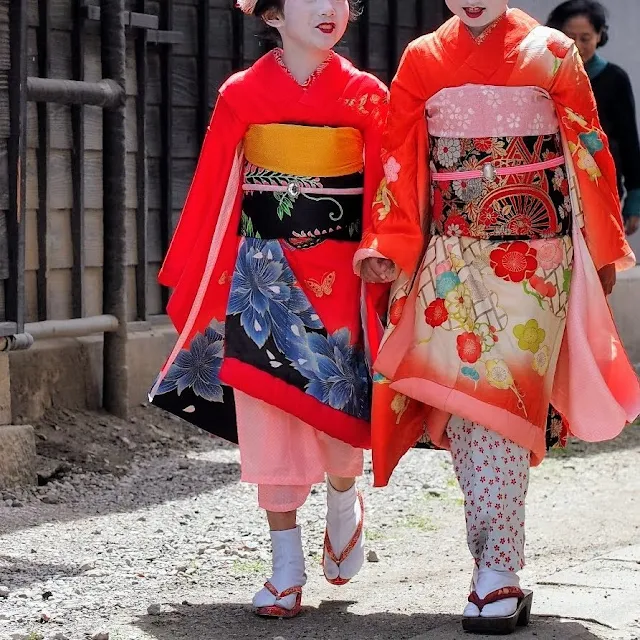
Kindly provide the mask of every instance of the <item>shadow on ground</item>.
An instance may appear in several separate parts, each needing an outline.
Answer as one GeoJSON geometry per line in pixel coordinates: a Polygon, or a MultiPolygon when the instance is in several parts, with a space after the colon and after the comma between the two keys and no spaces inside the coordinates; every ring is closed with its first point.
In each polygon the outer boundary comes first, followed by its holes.
{"type": "MultiPolygon", "coordinates": [[[[247,604],[174,605],[174,610],[157,616],[143,616],[134,625],[154,640],[272,640],[276,639],[291,640],[423,640],[447,640],[480,639],[486,636],[469,636],[462,631],[458,616],[443,614],[422,614],[375,613],[367,615],[357,615],[350,612],[349,607],[355,603],[342,601],[325,601],[317,608],[306,607],[296,620],[264,620],[253,615],[247,604]]],[[[599,636],[592,634],[582,623],[534,617],[531,627],[521,630],[512,636],[521,640],[532,638],[539,640],[599,640],[599,636]]]]}
{"type": "Polygon", "coordinates": [[[81,573],[78,565],[73,564],[54,564],[18,559],[12,556],[0,555],[0,584],[11,584],[13,589],[19,589],[26,586],[30,586],[34,581],[34,572],[36,572],[41,576],[51,576],[74,577],[81,573]]]}
{"type": "Polygon", "coordinates": [[[97,487],[92,491],[86,491],[81,501],[52,505],[39,502],[31,502],[19,509],[10,509],[12,517],[3,519],[0,515],[0,535],[6,534],[51,522],[60,523],[69,522],[90,517],[99,517],[114,514],[135,512],[176,500],[182,500],[240,482],[240,468],[237,462],[218,462],[199,459],[185,461],[183,455],[172,455],[154,461],[161,469],[155,468],[151,477],[142,481],[138,479],[134,485],[127,483],[127,476],[113,479],[113,483],[104,488],[97,487]],[[200,469],[194,472],[195,467],[200,469]]]}
{"type": "Polygon", "coordinates": [[[378,613],[367,615],[356,615],[348,611],[353,602],[333,601],[324,601],[318,608],[306,607],[296,620],[282,620],[262,619],[254,616],[249,605],[231,603],[193,606],[177,605],[174,611],[158,616],[145,616],[134,624],[155,640],[192,640],[196,638],[210,640],[272,640],[280,636],[286,640],[407,640],[436,627],[454,621],[453,616],[421,614],[407,615],[388,613],[378,613]]]}

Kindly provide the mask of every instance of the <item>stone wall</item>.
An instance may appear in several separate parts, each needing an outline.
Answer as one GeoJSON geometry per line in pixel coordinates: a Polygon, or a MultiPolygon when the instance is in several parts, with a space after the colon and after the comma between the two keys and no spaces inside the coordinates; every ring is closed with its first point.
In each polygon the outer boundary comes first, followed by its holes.
{"type": "Polygon", "coordinates": [[[36,457],[34,429],[28,425],[12,425],[12,412],[10,388],[9,356],[4,353],[0,353],[0,489],[4,489],[19,485],[34,483],[36,479],[36,457]]]}

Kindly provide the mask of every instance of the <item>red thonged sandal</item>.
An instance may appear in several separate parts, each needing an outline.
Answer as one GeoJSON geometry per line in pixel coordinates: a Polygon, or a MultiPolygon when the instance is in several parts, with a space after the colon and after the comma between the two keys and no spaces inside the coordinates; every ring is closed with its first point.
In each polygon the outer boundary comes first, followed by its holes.
{"type": "Polygon", "coordinates": [[[302,588],[301,586],[292,587],[279,593],[273,585],[267,581],[264,586],[276,599],[276,602],[290,595],[297,594],[295,604],[291,610],[275,604],[270,606],[260,607],[255,609],[255,614],[262,617],[279,618],[291,618],[295,617],[301,612],[302,588]]]}
{"type": "Polygon", "coordinates": [[[516,610],[512,615],[504,617],[463,617],[462,624],[464,630],[471,633],[494,635],[506,635],[515,632],[519,626],[524,627],[528,625],[530,621],[533,596],[532,591],[524,591],[517,587],[510,586],[499,589],[488,594],[485,598],[481,599],[475,591],[471,593],[468,599],[471,603],[476,605],[481,612],[486,605],[510,598],[517,598],[518,602],[516,610]]]}
{"type": "Polygon", "coordinates": [[[336,564],[339,570],[342,562],[347,559],[355,547],[363,532],[364,516],[365,512],[364,501],[362,494],[357,492],[358,499],[360,504],[361,512],[361,516],[360,521],[352,537],[347,545],[344,549],[339,557],[336,556],[330,541],[328,530],[325,528],[324,549],[322,564],[324,574],[327,581],[334,586],[342,586],[347,584],[351,580],[339,577],[334,579],[330,578],[326,575],[325,564],[325,554],[329,557],[332,562],[336,564]]]}

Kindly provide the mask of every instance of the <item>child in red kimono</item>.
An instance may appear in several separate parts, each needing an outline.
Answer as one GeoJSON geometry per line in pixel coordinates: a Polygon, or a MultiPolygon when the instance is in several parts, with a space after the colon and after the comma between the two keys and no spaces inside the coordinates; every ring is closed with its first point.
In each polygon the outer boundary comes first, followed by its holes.
{"type": "Polygon", "coordinates": [[[344,585],[359,572],[364,560],[363,501],[354,481],[363,471],[363,448],[370,448],[370,380],[361,301],[362,282],[352,271],[353,256],[364,231],[369,227],[374,194],[383,175],[380,155],[381,129],[386,116],[387,90],[375,77],[359,71],[332,50],[344,34],[355,7],[347,0],[242,0],[238,5],[247,14],[256,15],[279,32],[284,48],[271,51],[247,70],[231,77],[222,87],[181,219],[159,277],[162,284],[175,289],[167,309],[181,336],[150,394],[155,404],[215,434],[240,444],[242,481],[258,484],[258,504],[267,511],[273,551],[273,573],[252,603],[259,616],[293,617],[299,613],[306,578],[300,526],[296,526],[296,510],[304,504],[313,484],[327,480],[327,521],[323,560],[324,574],[331,584],[344,585]]]}
{"type": "Polygon", "coordinates": [[[476,632],[510,632],[530,619],[531,595],[521,591],[517,572],[524,566],[525,506],[530,464],[540,464],[549,445],[563,442],[568,433],[591,442],[613,438],[640,413],[640,387],[621,344],[606,301],[618,270],[636,265],[623,230],[613,162],[598,117],[590,85],[574,43],[561,33],[540,25],[518,9],[508,9],[506,0],[447,0],[454,17],[434,33],[409,44],[391,88],[390,109],[383,154],[385,173],[375,203],[372,229],[365,234],[355,261],[356,270],[369,282],[394,281],[387,326],[374,368],[372,439],[375,484],[384,486],[401,456],[418,442],[450,449],[464,498],[469,547],[475,561],[471,594],[463,618],[464,628],[476,632]]]}

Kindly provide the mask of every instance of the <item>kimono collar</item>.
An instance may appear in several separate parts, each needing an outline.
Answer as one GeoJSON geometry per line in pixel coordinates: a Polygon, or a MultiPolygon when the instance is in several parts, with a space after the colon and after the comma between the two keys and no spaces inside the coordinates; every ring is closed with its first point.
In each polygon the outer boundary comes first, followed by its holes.
{"type": "Polygon", "coordinates": [[[499,26],[502,21],[506,18],[507,12],[505,12],[485,28],[485,29],[479,36],[475,36],[467,25],[462,24],[476,44],[480,44],[486,40],[495,29],[499,26]]]}
{"type": "Polygon", "coordinates": [[[304,83],[298,83],[284,62],[283,51],[281,48],[275,48],[273,52],[274,57],[279,66],[285,71],[288,76],[303,88],[308,88],[323,72],[329,65],[335,55],[333,51],[329,52],[326,59],[317,67],[305,81],[304,83]]]}
{"type": "Polygon", "coordinates": [[[588,75],[590,80],[592,81],[602,73],[609,63],[603,58],[596,53],[592,58],[585,63],[585,69],[588,75]]]}
{"type": "Polygon", "coordinates": [[[465,69],[465,75],[467,82],[479,84],[505,84],[516,58],[519,45],[529,33],[538,23],[532,18],[520,10],[511,8],[491,25],[477,40],[460,19],[456,16],[440,28],[437,33],[447,50],[448,57],[458,66],[465,69]]]}

